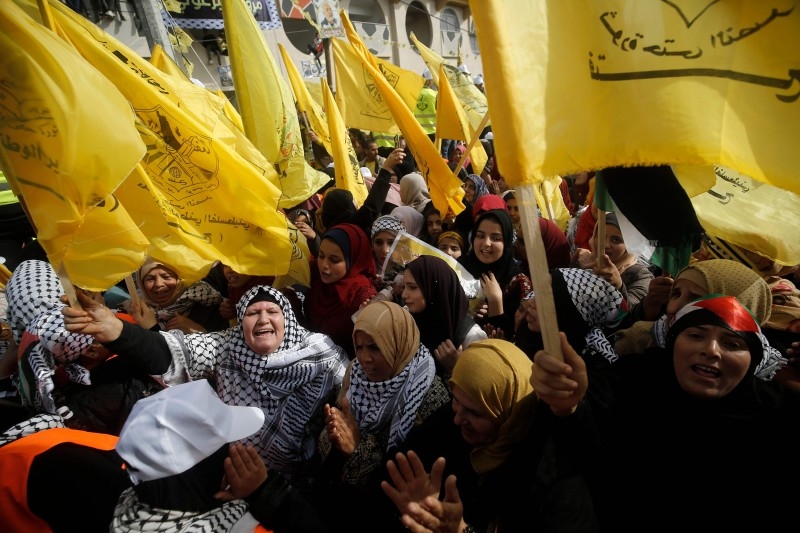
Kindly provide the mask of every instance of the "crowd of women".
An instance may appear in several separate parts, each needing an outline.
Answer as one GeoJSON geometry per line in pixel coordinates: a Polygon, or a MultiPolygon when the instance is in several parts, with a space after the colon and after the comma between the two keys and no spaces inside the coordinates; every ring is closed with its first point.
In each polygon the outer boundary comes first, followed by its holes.
{"type": "Polygon", "coordinates": [[[311,285],[273,288],[274,277],[237,273],[221,259],[203,280],[187,285],[173,265],[151,258],[135,273],[136,295],[115,287],[101,295],[77,289],[78,306],[68,304],[52,265],[37,259],[18,264],[5,284],[7,339],[0,342],[0,460],[3,470],[0,510],[10,531],[215,531],[265,528],[274,531],[410,531],[421,532],[607,531],[625,528],[776,527],[792,519],[793,482],[800,470],[791,448],[800,388],[800,299],[791,268],[756,269],[730,258],[706,256],[671,276],[628,250],[615,214],[598,217],[591,174],[564,179],[565,202],[574,212],[568,228],[539,217],[558,326],[561,356],[545,345],[516,199],[494,167],[463,173],[464,212],[439,213],[410,154],[399,147],[386,157],[362,206],[355,206],[351,192],[330,186],[286,214],[310,243],[311,285]],[[394,241],[406,234],[421,240],[430,250],[407,262],[390,253],[394,241]],[[463,271],[481,285],[477,296],[467,293],[463,271]]]}

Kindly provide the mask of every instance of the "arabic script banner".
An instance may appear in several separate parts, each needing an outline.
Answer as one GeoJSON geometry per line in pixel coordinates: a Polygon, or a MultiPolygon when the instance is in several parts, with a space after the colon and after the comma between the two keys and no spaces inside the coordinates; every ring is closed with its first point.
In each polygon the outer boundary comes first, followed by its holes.
{"type": "MultiPolygon", "coordinates": [[[[224,29],[222,11],[221,0],[177,0],[182,8],[182,13],[168,12],[162,8],[162,16],[166,25],[175,24],[184,29],[224,29]]],[[[271,0],[244,0],[262,30],[279,29],[281,25],[275,2],[271,0]]]]}

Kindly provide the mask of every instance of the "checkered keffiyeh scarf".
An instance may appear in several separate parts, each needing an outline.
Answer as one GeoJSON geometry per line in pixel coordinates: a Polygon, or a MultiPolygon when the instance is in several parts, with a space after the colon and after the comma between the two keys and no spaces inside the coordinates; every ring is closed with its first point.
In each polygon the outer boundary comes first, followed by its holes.
{"type": "MultiPolygon", "coordinates": [[[[109,531],[129,533],[155,532],[164,533],[190,532],[197,533],[211,533],[233,531],[236,525],[237,529],[243,525],[237,523],[243,519],[253,525],[248,529],[252,532],[258,523],[252,515],[248,516],[248,504],[243,500],[239,499],[227,502],[219,507],[204,513],[188,512],[155,508],[139,500],[133,487],[129,488],[122,493],[115,509],[109,531]]],[[[247,531],[244,527],[241,531],[247,531]]]]}
{"type": "Polygon", "coordinates": [[[590,270],[575,268],[559,268],[552,271],[554,284],[563,281],[572,303],[589,328],[586,334],[586,349],[596,351],[610,362],[616,361],[618,356],[604,333],[604,328],[617,326],[627,313],[627,307],[626,300],[616,288],[590,270]]]}
{"type": "Polygon", "coordinates": [[[347,361],[347,354],[326,335],[312,333],[299,325],[289,302],[283,294],[271,287],[262,285],[253,288],[244,294],[237,305],[238,325],[221,332],[185,335],[178,331],[161,332],[167,340],[173,355],[173,366],[164,378],[165,382],[186,380],[181,367],[195,380],[215,373],[217,393],[226,404],[259,406],[265,414],[265,423],[261,430],[247,438],[245,442],[253,445],[264,459],[268,467],[282,473],[291,473],[291,464],[309,459],[315,450],[315,439],[324,421],[321,416],[321,410],[331,393],[340,387],[344,377],[347,361]],[[274,353],[263,356],[251,350],[245,341],[241,327],[245,311],[252,299],[261,291],[269,293],[282,309],[285,322],[284,340],[274,353]]]}
{"type": "MultiPolygon", "coordinates": [[[[25,355],[32,371],[36,390],[20,396],[24,404],[40,412],[56,413],[56,406],[51,394],[55,387],[53,377],[57,366],[63,366],[70,381],[84,385],[91,385],[89,370],[75,362],[90,349],[94,341],[92,336],[71,333],[66,330],[61,310],[65,305],[59,300],[64,291],[57,275],[49,263],[37,260],[29,260],[22,263],[15,269],[6,289],[8,301],[7,318],[15,339],[19,344],[25,332],[40,342],[33,344],[25,355]]],[[[23,378],[17,374],[14,379],[15,385],[23,378]]]]}
{"type": "Polygon", "coordinates": [[[435,362],[429,351],[424,345],[420,344],[419,351],[399,374],[385,381],[373,382],[368,379],[357,359],[353,361],[350,377],[350,384],[346,394],[350,409],[362,433],[376,433],[387,424],[391,424],[387,450],[403,442],[415,423],[417,412],[434,378],[435,372],[435,362]]]}
{"type": "Polygon", "coordinates": [[[0,446],[2,446],[38,432],[50,429],[65,428],[64,418],[57,414],[38,414],[13,426],[0,434],[0,446]]]}

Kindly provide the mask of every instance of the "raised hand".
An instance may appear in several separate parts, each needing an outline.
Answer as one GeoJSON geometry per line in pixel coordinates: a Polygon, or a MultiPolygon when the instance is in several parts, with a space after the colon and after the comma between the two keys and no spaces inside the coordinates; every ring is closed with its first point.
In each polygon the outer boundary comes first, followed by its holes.
{"type": "Polygon", "coordinates": [[[264,462],[253,446],[245,446],[240,443],[231,443],[229,450],[229,455],[224,462],[224,469],[225,475],[222,486],[228,485],[226,488],[216,493],[214,497],[220,500],[227,501],[249,497],[267,479],[268,473],[264,462]]]}
{"type": "Polygon", "coordinates": [[[109,342],[117,339],[122,331],[122,323],[113,311],[101,303],[93,299],[82,291],[76,291],[77,299],[82,308],[67,306],[63,307],[61,312],[64,318],[65,329],[72,333],[92,335],[100,342],[109,342]]]}
{"type": "Polygon", "coordinates": [[[350,410],[348,400],[344,396],[341,400],[342,405],[341,410],[326,404],[325,408],[326,418],[326,424],[325,428],[328,436],[332,443],[339,451],[348,456],[352,454],[360,441],[360,432],[356,421],[350,410]]]}
{"type": "Polygon", "coordinates": [[[535,354],[532,376],[531,380],[537,397],[549,405],[554,414],[558,416],[565,416],[573,413],[584,396],[588,387],[588,377],[584,360],[577,354],[567,340],[566,336],[563,332],[559,332],[564,362],[541,350],[535,354]]]}
{"type": "Polygon", "coordinates": [[[399,452],[395,455],[395,460],[387,460],[387,468],[393,484],[385,480],[381,482],[381,488],[393,502],[399,511],[403,514],[410,512],[409,505],[413,503],[423,505],[426,498],[431,497],[437,500],[440,492],[442,476],[445,464],[445,460],[442,456],[434,462],[429,476],[416,452],[410,451],[406,454],[399,452]]]}

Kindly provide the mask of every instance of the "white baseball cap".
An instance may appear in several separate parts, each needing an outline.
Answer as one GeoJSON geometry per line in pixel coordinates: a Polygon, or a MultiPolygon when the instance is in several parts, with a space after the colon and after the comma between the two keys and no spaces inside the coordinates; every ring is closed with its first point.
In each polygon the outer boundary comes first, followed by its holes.
{"type": "Polygon", "coordinates": [[[261,409],[257,407],[227,405],[221,401],[207,380],[199,380],[170,387],[139,401],[135,404],[122,429],[115,449],[127,465],[128,474],[134,484],[169,477],[186,471],[214,453],[226,444],[240,440],[253,434],[263,426],[265,418],[261,409]]]}
{"type": "Polygon", "coordinates": [[[470,74],[470,72],[466,64],[461,64],[457,67],[460,72],[461,72],[468,75],[470,74]]]}
{"type": "Polygon", "coordinates": [[[474,77],[473,81],[475,85],[479,85],[484,83],[484,79],[482,75],[480,74],[478,74],[478,75],[474,77]]]}
{"type": "Polygon", "coordinates": [[[422,73],[422,77],[426,80],[432,80],[432,75],[430,70],[429,69],[425,69],[422,73]]]}

